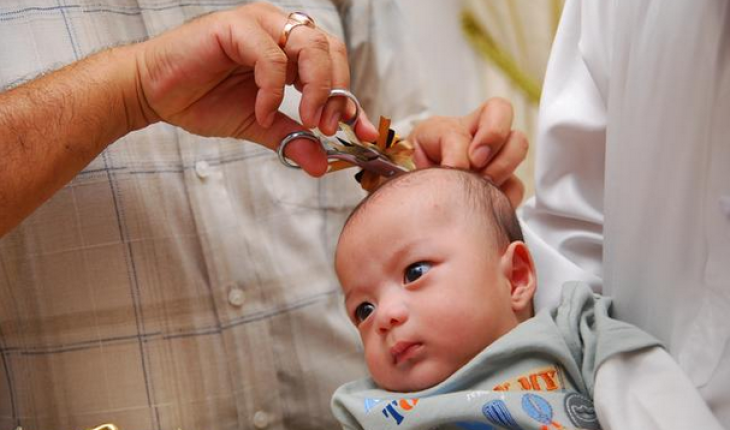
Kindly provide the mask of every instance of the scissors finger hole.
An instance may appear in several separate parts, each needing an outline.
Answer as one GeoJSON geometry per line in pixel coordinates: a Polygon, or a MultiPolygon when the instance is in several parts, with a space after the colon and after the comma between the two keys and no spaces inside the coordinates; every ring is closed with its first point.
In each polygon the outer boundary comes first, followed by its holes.
{"type": "Polygon", "coordinates": [[[288,134],[280,143],[277,150],[278,157],[282,164],[286,166],[291,168],[300,169],[301,167],[286,157],[285,152],[288,145],[292,142],[296,140],[302,139],[306,139],[314,142],[318,144],[318,145],[322,145],[322,143],[318,137],[311,132],[305,131],[299,131],[288,134]]]}
{"type": "Polygon", "coordinates": [[[351,127],[354,127],[358,120],[360,113],[362,109],[360,104],[358,100],[350,91],[343,89],[333,89],[330,93],[330,98],[339,97],[343,97],[349,100],[345,108],[345,114],[347,115],[347,119],[343,119],[342,122],[351,127]],[[353,106],[354,108],[354,113],[351,114],[353,106]]]}

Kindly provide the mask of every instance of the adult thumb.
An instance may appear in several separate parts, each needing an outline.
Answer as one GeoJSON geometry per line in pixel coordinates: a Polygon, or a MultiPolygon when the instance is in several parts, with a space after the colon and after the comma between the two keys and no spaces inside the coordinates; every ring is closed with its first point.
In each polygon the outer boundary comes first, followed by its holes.
{"type": "MultiPolygon", "coordinates": [[[[325,174],[328,168],[328,163],[324,150],[319,142],[305,138],[299,138],[289,141],[284,150],[284,156],[291,162],[297,165],[308,174],[314,177],[320,177],[325,174]]],[[[256,123],[244,138],[263,145],[274,151],[278,151],[280,145],[290,134],[298,132],[310,132],[297,122],[280,112],[276,112],[272,124],[265,128],[256,123]]]]}

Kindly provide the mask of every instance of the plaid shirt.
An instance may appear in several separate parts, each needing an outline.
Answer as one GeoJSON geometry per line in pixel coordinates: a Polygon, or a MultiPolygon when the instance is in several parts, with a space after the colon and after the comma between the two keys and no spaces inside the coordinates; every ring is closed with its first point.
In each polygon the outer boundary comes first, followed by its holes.
{"type": "MultiPolygon", "coordinates": [[[[365,375],[356,333],[347,320],[331,262],[335,242],[343,221],[363,195],[349,170],[317,180],[282,166],[273,153],[257,145],[229,139],[203,139],[166,124],[157,124],[114,143],[50,200],[0,241],[0,429],[82,429],[113,421],[124,430],[163,429],[319,429],[336,427],[329,408],[331,394],[341,383],[365,375]]],[[[0,86],[14,85],[107,47],[150,37],[203,13],[233,7],[240,1],[208,0],[3,0],[0,6],[0,86]]],[[[321,28],[348,41],[355,92],[372,118],[382,114],[407,122],[424,111],[416,80],[404,73],[407,57],[398,29],[403,20],[392,0],[292,0],[280,2],[282,8],[309,12],[321,28]]],[[[298,96],[289,92],[283,110],[296,118],[298,96]]]]}

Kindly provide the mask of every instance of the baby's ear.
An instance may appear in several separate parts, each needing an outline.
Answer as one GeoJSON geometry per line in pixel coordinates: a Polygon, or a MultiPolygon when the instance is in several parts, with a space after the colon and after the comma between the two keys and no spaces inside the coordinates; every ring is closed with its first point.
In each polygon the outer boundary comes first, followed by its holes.
{"type": "Polygon", "coordinates": [[[513,241],[508,247],[501,258],[500,264],[504,275],[511,285],[512,310],[519,316],[520,320],[524,320],[532,316],[532,303],[537,284],[535,268],[531,255],[525,243],[518,241],[513,241]]]}

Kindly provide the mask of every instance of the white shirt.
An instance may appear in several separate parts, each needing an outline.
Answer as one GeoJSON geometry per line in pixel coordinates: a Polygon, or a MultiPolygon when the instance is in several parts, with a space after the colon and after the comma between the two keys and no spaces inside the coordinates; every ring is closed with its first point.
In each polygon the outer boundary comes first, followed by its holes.
{"type": "MultiPolygon", "coordinates": [[[[730,3],[724,0],[678,1],[650,0],[584,2],[568,0],[548,68],[542,99],[537,147],[536,196],[526,204],[521,213],[529,244],[535,255],[540,285],[559,285],[563,280],[581,279],[591,282],[596,290],[615,298],[614,317],[634,324],[661,339],[725,427],[730,427],[730,256],[730,3]]],[[[555,304],[559,290],[539,290],[536,300],[537,308],[555,304]]]]}
{"type": "MultiPolygon", "coordinates": [[[[111,422],[123,429],[323,429],[336,427],[329,405],[331,395],[340,384],[366,375],[358,337],[344,312],[339,286],[333,271],[332,254],[343,221],[364,194],[348,170],[317,179],[283,166],[271,150],[235,139],[203,139],[162,123],[129,135],[109,147],[81,173],[0,242],[0,429],[84,429],[111,422]]],[[[3,0],[0,4],[0,87],[23,81],[107,47],[153,36],[204,13],[247,3],[239,0],[172,1],[166,0],[3,0]]],[[[380,114],[404,121],[425,110],[406,50],[401,38],[402,16],[393,0],[292,0],[272,2],[290,11],[300,10],[311,14],[319,27],[347,41],[352,68],[352,89],[375,122],[380,114]]],[[[283,110],[296,118],[298,97],[288,92],[283,110]]]]}

